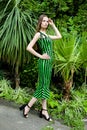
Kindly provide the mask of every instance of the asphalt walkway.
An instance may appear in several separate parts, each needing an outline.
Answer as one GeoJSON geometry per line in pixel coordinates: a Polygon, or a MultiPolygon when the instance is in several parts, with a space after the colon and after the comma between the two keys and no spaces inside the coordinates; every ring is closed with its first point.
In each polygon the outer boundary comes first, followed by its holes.
{"type": "MultiPolygon", "coordinates": [[[[26,120],[26,118],[23,118],[22,111],[19,111],[19,106],[16,105],[16,104],[3,100],[0,99],[0,130],[45,130],[42,128],[49,127],[50,127],[50,128],[49,130],[52,130],[51,127],[54,128],[54,130],[65,130],[70,130],[70,128],[64,125],[57,121],[53,122],[55,123],[50,123],[42,118],[39,118],[38,114],[40,113],[36,112],[38,111],[32,110],[29,112],[29,116],[26,120]]],[[[84,130],[87,130],[87,125],[86,125],[84,130]]]]}

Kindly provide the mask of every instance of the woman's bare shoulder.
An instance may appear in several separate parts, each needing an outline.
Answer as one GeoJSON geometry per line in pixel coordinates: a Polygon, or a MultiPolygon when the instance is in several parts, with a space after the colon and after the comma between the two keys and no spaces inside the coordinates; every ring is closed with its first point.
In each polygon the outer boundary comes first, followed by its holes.
{"type": "Polygon", "coordinates": [[[35,37],[40,38],[40,32],[36,32],[35,35],[35,37]]]}

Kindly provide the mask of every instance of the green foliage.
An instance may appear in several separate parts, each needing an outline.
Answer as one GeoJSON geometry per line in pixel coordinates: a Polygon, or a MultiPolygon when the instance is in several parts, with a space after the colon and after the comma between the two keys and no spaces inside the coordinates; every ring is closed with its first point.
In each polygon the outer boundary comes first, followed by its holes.
{"type": "MultiPolygon", "coordinates": [[[[34,9],[34,13],[39,15],[43,13],[47,14],[48,16],[55,19],[55,18],[58,19],[58,17],[63,17],[63,14],[67,12],[67,11],[71,11],[73,9],[71,8],[73,5],[72,0],[67,1],[69,2],[63,0],[59,1],[60,0],[50,0],[52,1],[48,0],[42,0],[44,1],[39,0],[36,2],[37,8],[34,9]]],[[[69,13],[72,14],[72,13],[73,12],[69,13]]]]}
{"type": "Polygon", "coordinates": [[[9,94],[13,93],[13,91],[10,85],[10,81],[8,81],[4,79],[2,80],[0,80],[0,97],[6,97],[6,99],[11,99],[12,97],[13,96],[9,94]]]}
{"type": "Polygon", "coordinates": [[[79,71],[74,73],[73,82],[74,82],[74,86],[77,88],[79,88],[84,82],[85,74],[85,70],[86,69],[82,68],[82,65],[79,69],[79,71]]]}
{"type": "MultiPolygon", "coordinates": [[[[25,103],[29,101],[29,97],[30,99],[31,97],[29,94],[29,90],[25,89],[27,88],[23,89],[19,88],[15,90],[11,88],[11,84],[9,80],[3,79],[4,80],[0,80],[0,97],[4,98],[5,99],[13,101],[19,104],[25,103]]],[[[33,91],[31,90],[30,90],[31,93],[33,91]]]]}
{"type": "Polygon", "coordinates": [[[63,75],[64,81],[65,81],[69,80],[70,76],[71,70],[77,71],[81,63],[80,64],[79,57],[80,53],[78,49],[79,47],[79,39],[77,39],[76,34],[74,34],[70,35],[72,34],[68,35],[68,37],[63,38],[58,42],[56,41],[54,48],[55,59],[54,64],[55,74],[59,72],[60,70],[62,77],[63,75]]]}
{"type": "MultiPolygon", "coordinates": [[[[32,13],[30,8],[28,9],[27,3],[29,6],[29,4],[28,0],[27,1],[15,0],[6,0],[4,4],[0,10],[0,15],[1,13],[0,20],[0,60],[1,60],[8,63],[14,69],[15,75],[15,86],[18,87],[19,85],[19,83],[17,79],[19,78],[19,67],[22,67],[23,64],[30,61],[30,53],[26,51],[26,48],[29,43],[29,42],[32,38],[35,32],[36,21],[33,13],[32,13]]],[[[3,1],[0,1],[1,6],[3,3],[3,1]]]]}
{"type": "MultiPolygon", "coordinates": [[[[72,89],[71,92],[71,100],[69,101],[68,102],[62,99],[62,95],[60,92],[60,95],[56,94],[52,92],[51,91],[50,97],[48,101],[48,104],[49,110],[52,116],[56,119],[62,119],[64,122],[66,124],[71,127],[72,127],[73,130],[79,130],[79,129],[83,130],[84,124],[85,123],[81,120],[87,115],[87,86],[86,87],[83,83],[83,86],[78,90],[76,90],[72,89]]],[[[33,91],[31,90],[33,89],[25,89],[27,88],[22,89],[20,88],[15,90],[11,88],[10,82],[8,80],[2,79],[4,80],[0,80],[0,97],[8,100],[13,101],[19,104],[23,104],[28,102],[30,99],[33,91]]],[[[44,129],[50,130],[53,129],[50,124],[48,128],[47,125],[44,129]]]]}
{"type": "Polygon", "coordinates": [[[84,122],[82,121],[83,119],[87,114],[87,102],[86,104],[87,98],[87,85],[86,87],[83,83],[83,86],[76,90],[74,89],[71,90],[71,99],[70,101],[66,101],[62,99],[62,97],[61,95],[59,100],[59,95],[55,94],[52,91],[51,93],[50,100],[49,98],[48,105],[50,109],[50,111],[53,117],[57,119],[63,119],[64,123],[67,124],[67,125],[72,127],[72,130],[79,130],[79,129],[83,130],[84,128],[84,122]]]}
{"type": "MultiPolygon", "coordinates": [[[[87,13],[87,1],[84,1],[79,5],[78,10],[76,15],[73,19],[75,27],[79,29],[78,30],[79,32],[83,31],[87,31],[87,24],[86,19],[87,15],[86,11],[87,13]]],[[[79,2],[80,2],[80,1],[79,0],[79,2]]]]}
{"type": "Polygon", "coordinates": [[[42,130],[53,130],[55,129],[51,126],[47,126],[41,129],[42,130]]]}
{"type": "Polygon", "coordinates": [[[50,99],[48,101],[51,108],[55,108],[58,107],[58,99],[62,97],[62,95],[54,94],[51,90],[50,95],[50,99]],[[55,99],[55,103],[54,101],[55,99]]]}
{"type": "MultiPolygon", "coordinates": [[[[58,1],[60,0],[42,0],[44,1],[38,0],[39,1],[31,0],[32,1],[26,0],[4,0],[6,1],[1,0],[0,3],[0,59],[6,61],[14,66],[16,64],[19,66],[23,65],[26,61],[30,59],[30,55],[26,51],[26,47],[28,43],[31,39],[34,33],[34,29],[36,21],[35,18],[39,16],[40,14],[45,13],[54,20],[60,30],[61,30],[63,37],[62,39],[55,43],[55,71],[56,73],[61,70],[65,70],[60,72],[64,75],[63,76],[67,79],[70,73],[70,69],[73,67],[76,71],[79,67],[79,65],[82,65],[83,69],[87,67],[87,32],[86,34],[87,28],[87,1],[82,1],[84,0],[79,1],[71,0],[66,1],[64,0],[58,1]],[[78,36],[73,37],[73,34],[77,33],[81,34],[81,33],[81,32],[85,30],[85,31],[82,35],[79,42],[78,36]],[[80,49],[78,48],[81,47],[80,49]]],[[[59,95],[59,93],[55,94],[51,91],[51,96],[48,103],[51,113],[54,117],[59,119],[63,119],[66,124],[73,127],[72,129],[75,130],[83,130],[83,122],[81,121],[86,114],[87,112],[87,93],[86,88],[82,85],[83,89],[79,90],[71,90],[71,101],[67,102],[62,99],[62,94],[59,95]]],[[[0,97],[17,102],[18,103],[23,103],[28,101],[31,96],[26,93],[30,93],[33,91],[27,91],[26,88],[22,89],[20,88],[16,90],[13,90],[10,85],[10,82],[3,79],[3,73],[4,72],[0,71],[0,97]]],[[[35,63],[31,61],[28,68],[26,65],[21,74],[21,85],[24,87],[29,86],[29,88],[33,86],[34,86],[35,83],[37,78],[37,70],[36,63],[35,63]],[[28,82],[28,78],[30,79],[28,82]]],[[[87,69],[85,72],[86,78],[87,76],[87,69]]],[[[86,81],[85,84],[86,86],[86,81]]]]}
{"type": "Polygon", "coordinates": [[[81,48],[80,53],[81,51],[79,59],[82,61],[82,65],[81,63],[82,68],[86,69],[85,70],[85,75],[84,73],[85,77],[84,75],[85,79],[85,85],[87,82],[87,32],[82,32],[82,38],[81,36],[82,44],[81,48]]]}
{"type": "Polygon", "coordinates": [[[82,34],[81,38],[81,42],[82,44],[81,49],[80,58],[82,62],[82,65],[85,69],[87,66],[87,32],[82,32],[81,36],[82,34]]]}
{"type": "Polygon", "coordinates": [[[21,71],[20,78],[21,82],[20,83],[21,88],[22,87],[35,88],[38,76],[37,71],[38,71],[37,68],[37,58],[33,57],[32,56],[31,62],[29,64],[25,64],[22,69],[21,71]]]}
{"type": "Polygon", "coordinates": [[[22,8],[21,1],[19,0],[20,1],[8,0],[10,1],[6,2],[4,7],[0,9],[0,12],[2,12],[2,18],[1,16],[0,21],[2,21],[4,22],[1,22],[0,31],[0,60],[1,58],[6,61],[13,66],[17,65],[18,67],[20,66],[28,60],[30,59],[30,56],[28,52],[27,54],[26,47],[27,45],[31,39],[35,31],[34,29],[35,25],[35,20],[33,15],[32,17],[31,11],[27,10],[28,9],[23,10],[22,8]],[[12,2],[13,3],[10,9],[9,10],[9,6],[12,2]]]}
{"type": "Polygon", "coordinates": [[[3,70],[0,70],[0,80],[4,78],[5,72],[4,74],[3,70]]]}

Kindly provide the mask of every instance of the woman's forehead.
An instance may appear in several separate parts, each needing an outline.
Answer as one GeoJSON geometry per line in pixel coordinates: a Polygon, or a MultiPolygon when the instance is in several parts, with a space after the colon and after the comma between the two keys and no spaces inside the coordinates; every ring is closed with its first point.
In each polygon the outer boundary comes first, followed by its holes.
{"type": "Polygon", "coordinates": [[[44,20],[48,21],[48,17],[43,17],[43,21],[44,20]]]}

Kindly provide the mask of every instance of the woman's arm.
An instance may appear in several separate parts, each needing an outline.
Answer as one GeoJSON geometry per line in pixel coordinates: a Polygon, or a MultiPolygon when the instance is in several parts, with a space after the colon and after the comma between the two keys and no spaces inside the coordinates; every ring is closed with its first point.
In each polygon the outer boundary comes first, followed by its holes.
{"type": "Polygon", "coordinates": [[[51,19],[49,19],[49,26],[50,24],[53,29],[56,35],[52,36],[54,35],[50,35],[48,36],[52,39],[57,39],[62,38],[62,37],[59,31],[51,19]]]}
{"type": "Polygon", "coordinates": [[[28,50],[26,51],[28,51],[37,57],[41,58],[42,59],[50,59],[50,57],[46,54],[48,53],[46,53],[42,55],[35,51],[33,48],[35,44],[40,37],[40,33],[38,31],[38,34],[37,32],[31,41],[28,45],[26,49],[28,50]]]}
{"type": "Polygon", "coordinates": [[[28,45],[27,47],[27,51],[28,51],[37,57],[41,58],[41,55],[34,50],[33,48],[37,41],[40,37],[40,34],[38,33],[37,32],[31,41],[28,45]]]}

